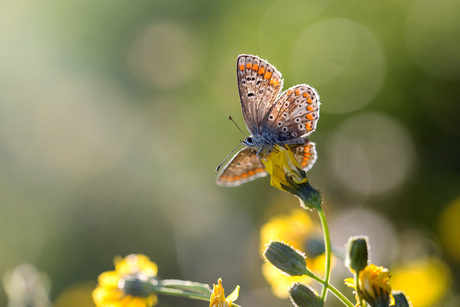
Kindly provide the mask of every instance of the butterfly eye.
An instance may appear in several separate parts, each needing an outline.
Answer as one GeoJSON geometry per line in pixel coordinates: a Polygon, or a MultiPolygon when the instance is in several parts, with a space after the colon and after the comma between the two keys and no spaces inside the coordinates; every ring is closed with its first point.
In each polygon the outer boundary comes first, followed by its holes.
{"type": "Polygon", "coordinates": [[[246,140],[247,143],[252,144],[253,144],[253,138],[251,137],[247,137],[246,140]]]}

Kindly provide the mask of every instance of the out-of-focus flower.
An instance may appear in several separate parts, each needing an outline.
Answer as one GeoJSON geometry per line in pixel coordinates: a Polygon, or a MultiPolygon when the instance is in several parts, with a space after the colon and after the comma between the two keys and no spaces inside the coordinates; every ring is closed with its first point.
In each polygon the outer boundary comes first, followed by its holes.
{"type": "MultiPolygon", "coordinates": [[[[262,255],[268,244],[272,241],[281,240],[292,247],[305,253],[307,257],[306,261],[308,269],[321,277],[324,273],[325,262],[324,249],[321,239],[321,232],[319,227],[313,223],[306,211],[299,208],[300,209],[293,210],[291,214],[283,216],[278,216],[273,218],[263,225],[260,232],[260,250],[262,255]]],[[[262,271],[264,276],[272,288],[272,292],[277,296],[281,298],[287,298],[289,295],[288,290],[294,282],[299,282],[305,284],[311,284],[312,278],[305,276],[287,276],[270,263],[266,262],[263,264],[262,271]]]]}
{"type": "MultiPolygon", "coordinates": [[[[372,306],[389,306],[390,302],[395,301],[391,295],[391,287],[389,281],[390,277],[389,270],[383,267],[380,267],[373,264],[372,263],[359,272],[359,291],[362,298],[372,306]]],[[[348,278],[344,281],[346,285],[358,291],[354,278],[348,278]]]]}
{"type": "Polygon", "coordinates": [[[441,241],[446,252],[450,256],[460,263],[460,228],[458,224],[460,217],[460,196],[459,196],[448,204],[443,210],[439,216],[438,225],[438,229],[441,241]]]}
{"type": "Polygon", "coordinates": [[[98,287],[92,292],[93,299],[97,307],[122,307],[126,306],[135,307],[147,307],[156,305],[158,301],[157,296],[151,292],[152,284],[156,283],[156,277],[158,269],[156,263],[150,261],[147,256],[139,254],[131,254],[125,258],[117,257],[114,259],[115,271],[110,271],[100,274],[98,278],[98,287]]]}
{"type": "Polygon", "coordinates": [[[239,292],[239,286],[237,286],[233,292],[226,298],[225,296],[224,289],[222,285],[222,281],[220,277],[218,280],[218,284],[217,285],[213,284],[213,293],[211,294],[209,307],[229,307],[233,306],[233,302],[238,298],[239,292]]]}
{"type": "Polygon", "coordinates": [[[396,290],[402,290],[408,297],[414,306],[420,307],[431,306],[437,302],[449,291],[452,278],[451,272],[446,264],[440,259],[433,257],[426,257],[407,264],[394,266],[391,270],[392,280],[392,287],[396,290]]]}
{"type": "Polygon", "coordinates": [[[305,171],[301,169],[299,164],[294,155],[291,149],[283,146],[275,145],[272,151],[261,159],[265,166],[265,170],[271,175],[271,185],[279,189],[293,194],[299,197],[302,201],[304,206],[308,208],[318,208],[321,204],[321,198],[320,193],[309,184],[305,171]]]}

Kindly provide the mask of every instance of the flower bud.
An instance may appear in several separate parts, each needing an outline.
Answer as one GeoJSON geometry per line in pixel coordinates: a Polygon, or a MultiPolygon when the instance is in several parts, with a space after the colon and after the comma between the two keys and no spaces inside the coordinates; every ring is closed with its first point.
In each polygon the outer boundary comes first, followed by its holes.
{"type": "Polygon", "coordinates": [[[395,303],[395,304],[391,306],[400,307],[411,307],[412,305],[407,299],[403,292],[394,292],[393,295],[395,303]]]}
{"type": "Polygon", "coordinates": [[[347,246],[346,262],[346,266],[350,269],[354,270],[356,272],[363,270],[368,264],[368,250],[367,237],[353,237],[349,239],[347,246]]]}
{"type": "Polygon", "coordinates": [[[285,244],[280,242],[275,241],[270,243],[264,253],[266,259],[276,267],[291,276],[301,276],[307,273],[305,256],[291,247],[285,244]]]}
{"type": "Polygon", "coordinates": [[[312,289],[300,283],[294,283],[292,287],[291,287],[289,291],[291,300],[294,305],[300,307],[315,307],[320,306],[320,299],[317,293],[312,289]]]}
{"type": "Polygon", "coordinates": [[[118,288],[128,295],[140,297],[149,297],[152,293],[152,284],[146,276],[139,274],[133,273],[135,274],[129,274],[120,279],[118,284],[118,288]]]}

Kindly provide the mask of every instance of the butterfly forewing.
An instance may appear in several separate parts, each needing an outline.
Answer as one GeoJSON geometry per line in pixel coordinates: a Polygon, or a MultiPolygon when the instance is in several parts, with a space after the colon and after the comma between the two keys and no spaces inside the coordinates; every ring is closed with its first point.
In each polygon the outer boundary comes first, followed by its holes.
{"type": "Polygon", "coordinates": [[[255,56],[249,55],[240,55],[237,60],[237,79],[242,111],[246,125],[251,134],[259,132],[264,118],[274,103],[282,87],[281,74],[271,65],[265,61],[255,56]]]}
{"type": "Polygon", "coordinates": [[[259,157],[256,156],[256,152],[250,148],[244,148],[238,152],[226,166],[224,166],[217,176],[216,183],[221,186],[236,186],[246,182],[251,181],[257,178],[262,177],[267,175],[264,169],[264,166],[259,157]]]}

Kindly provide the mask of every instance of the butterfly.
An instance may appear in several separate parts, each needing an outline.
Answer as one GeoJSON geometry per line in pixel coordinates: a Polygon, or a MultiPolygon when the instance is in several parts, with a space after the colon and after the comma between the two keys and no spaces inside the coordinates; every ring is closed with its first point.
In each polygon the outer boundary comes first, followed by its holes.
{"type": "Polygon", "coordinates": [[[268,175],[259,156],[269,153],[277,145],[287,146],[292,150],[302,169],[307,170],[311,168],[315,162],[317,156],[314,143],[305,137],[315,130],[319,115],[319,96],[315,89],[306,84],[302,84],[291,87],[280,95],[283,83],[280,72],[272,65],[256,56],[243,54],[237,57],[237,80],[243,118],[250,135],[241,142],[245,145],[220,171],[217,176],[216,183],[221,186],[237,186],[241,184],[268,175]]]}

